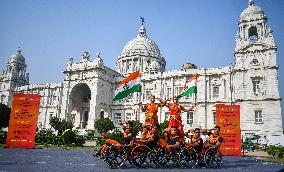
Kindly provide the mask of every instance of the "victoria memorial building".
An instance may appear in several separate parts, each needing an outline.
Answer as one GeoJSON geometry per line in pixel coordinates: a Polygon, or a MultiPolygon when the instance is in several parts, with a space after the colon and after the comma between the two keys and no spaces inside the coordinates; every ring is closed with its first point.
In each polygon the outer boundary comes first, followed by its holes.
{"type": "MultiPolygon", "coordinates": [[[[255,4],[253,0],[249,0],[247,8],[241,13],[236,30],[237,34],[235,42],[233,65],[220,68],[198,68],[195,64],[185,63],[180,70],[166,71],[166,60],[160,52],[158,45],[148,37],[143,21],[136,36],[125,45],[121,53],[116,60],[116,68],[112,69],[104,65],[103,59],[99,53],[92,57],[87,51],[83,52],[81,60],[76,62],[71,58],[67,61],[67,66],[63,71],[64,79],[61,83],[29,84],[29,76],[24,56],[20,49],[12,55],[0,77],[0,102],[11,107],[14,92],[41,94],[40,107],[38,121],[38,129],[50,128],[49,119],[54,116],[72,121],[77,129],[94,129],[95,120],[102,117],[109,117],[117,126],[121,121],[136,120],[145,121],[145,115],[136,103],[141,102],[146,103],[149,95],[154,95],[163,99],[171,98],[179,94],[183,88],[186,81],[194,74],[199,74],[197,85],[198,93],[181,98],[180,103],[187,107],[192,104],[188,102],[196,102],[196,106],[192,112],[182,112],[182,119],[185,130],[196,127],[205,128],[212,128],[216,122],[216,104],[240,104],[241,126],[242,134],[248,135],[252,134],[276,136],[280,136],[283,132],[278,81],[278,66],[276,62],[276,56],[277,46],[274,41],[273,32],[267,24],[268,19],[263,10],[255,4]],[[122,78],[139,69],[142,74],[141,78],[142,92],[133,94],[120,101],[113,101],[114,93],[116,86],[122,78]]],[[[167,107],[162,107],[158,113],[159,121],[162,122],[170,117],[167,107]]]]}

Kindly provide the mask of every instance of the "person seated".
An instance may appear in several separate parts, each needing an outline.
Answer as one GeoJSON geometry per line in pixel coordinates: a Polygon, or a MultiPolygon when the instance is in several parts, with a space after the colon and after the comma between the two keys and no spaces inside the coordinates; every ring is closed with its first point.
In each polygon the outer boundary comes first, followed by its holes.
{"type": "Polygon", "coordinates": [[[133,146],[133,142],[135,138],[134,130],[133,125],[133,121],[128,121],[126,124],[121,126],[123,130],[124,131],[123,136],[121,139],[120,143],[116,144],[115,145],[115,146],[120,147],[131,147],[133,146]]]}
{"type": "Polygon", "coordinates": [[[190,143],[188,145],[193,148],[194,148],[197,153],[201,153],[200,152],[203,146],[203,141],[201,137],[200,136],[200,130],[199,128],[195,128],[194,133],[195,133],[193,137],[191,139],[190,143]]]}
{"type": "Polygon", "coordinates": [[[109,139],[106,140],[101,150],[101,153],[103,156],[106,150],[107,145],[114,145],[119,148],[122,147],[132,147],[133,145],[133,141],[135,137],[135,135],[133,129],[133,122],[131,121],[129,121],[125,124],[121,123],[120,125],[124,133],[120,143],[117,141],[109,139]]]}
{"type": "Polygon", "coordinates": [[[204,146],[207,148],[216,148],[218,149],[223,141],[223,137],[222,139],[220,132],[220,128],[219,126],[215,126],[214,129],[212,129],[211,133],[208,140],[205,144],[204,146]]]}
{"type": "MultiPolygon", "coordinates": [[[[103,154],[105,150],[107,145],[104,143],[100,149],[94,151],[96,152],[93,156],[95,157],[99,157],[100,159],[101,155],[105,155],[103,154]]],[[[102,130],[100,134],[101,134],[102,138],[103,141],[106,142],[107,138],[110,134],[106,131],[104,130],[102,130]]]]}
{"type": "Polygon", "coordinates": [[[145,138],[138,141],[137,142],[141,144],[143,144],[147,146],[151,149],[156,148],[154,147],[158,147],[159,137],[159,125],[157,124],[153,124],[150,129],[149,129],[145,138]]]}
{"type": "Polygon", "coordinates": [[[189,129],[186,133],[185,131],[185,135],[184,140],[186,145],[188,145],[188,142],[189,144],[191,140],[194,135],[194,129],[189,129]]]}
{"type": "Polygon", "coordinates": [[[210,129],[209,132],[207,129],[203,129],[199,132],[201,132],[201,136],[200,137],[202,138],[203,142],[204,143],[208,142],[206,141],[209,140],[209,137],[211,133],[210,129]]]}
{"type": "Polygon", "coordinates": [[[181,143],[180,134],[179,136],[178,130],[176,126],[172,126],[171,128],[170,135],[167,135],[167,141],[168,145],[166,146],[166,150],[169,151],[174,150],[178,148],[179,148],[179,147],[181,143]]]}
{"type": "Polygon", "coordinates": [[[153,124],[150,124],[146,123],[148,124],[143,124],[143,130],[141,135],[141,139],[145,140],[149,131],[151,131],[152,125],[153,124]]]}

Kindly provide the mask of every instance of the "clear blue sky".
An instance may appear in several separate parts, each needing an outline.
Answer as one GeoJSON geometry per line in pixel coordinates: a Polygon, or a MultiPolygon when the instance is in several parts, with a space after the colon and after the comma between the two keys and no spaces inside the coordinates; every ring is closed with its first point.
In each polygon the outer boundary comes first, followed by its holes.
{"type": "MultiPolygon", "coordinates": [[[[186,62],[194,63],[199,67],[219,67],[226,66],[233,62],[233,52],[235,45],[235,38],[238,28],[237,24],[240,14],[247,6],[248,0],[168,0],[147,0],[143,1],[125,0],[121,1],[115,0],[103,0],[99,1],[91,0],[51,0],[47,1],[21,0],[0,0],[0,69],[3,69],[10,57],[20,45],[25,56],[31,83],[39,83],[60,82],[64,79],[61,71],[65,68],[68,57],[73,57],[75,61],[79,61],[84,50],[89,51],[94,59],[96,52],[100,52],[107,66],[114,69],[117,56],[121,53],[123,47],[126,43],[137,35],[140,24],[140,16],[144,16],[148,36],[157,43],[167,62],[166,70],[179,69],[186,62]]],[[[279,71],[279,79],[281,98],[284,94],[284,70],[282,64],[284,64],[284,0],[255,0],[255,3],[263,9],[268,17],[268,23],[274,32],[274,37],[278,47],[277,62],[280,66],[279,71]]]]}

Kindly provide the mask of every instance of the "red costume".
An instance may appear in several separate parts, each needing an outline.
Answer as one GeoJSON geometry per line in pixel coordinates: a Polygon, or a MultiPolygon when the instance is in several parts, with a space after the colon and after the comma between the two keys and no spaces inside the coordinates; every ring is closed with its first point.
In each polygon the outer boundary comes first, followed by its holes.
{"type": "Polygon", "coordinates": [[[181,110],[184,110],[184,107],[178,104],[167,104],[167,106],[169,109],[170,113],[170,117],[168,127],[169,128],[173,127],[171,126],[176,126],[179,134],[180,138],[183,138],[184,137],[184,133],[183,128],[181,116],[180,117],[181,110]]]}

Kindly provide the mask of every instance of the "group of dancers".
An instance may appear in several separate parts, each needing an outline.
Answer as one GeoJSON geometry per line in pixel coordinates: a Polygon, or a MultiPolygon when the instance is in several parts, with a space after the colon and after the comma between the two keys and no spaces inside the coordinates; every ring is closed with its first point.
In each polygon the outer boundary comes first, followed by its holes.
{"type": "Polygon", "coordinates": [[[142,134],[140,139],[137,139],[134,130],[132,121],[128,121],[125,123],[120,125],[123,131],[123,136],[120,142],[114,140],[106,139],[100,153],[104,155],[107,145],[113,145],[119,148],[122,147],[133,147],[136,143],[145,145],[152,149],[159,146],[165,148],[167,152],[179,148],[181,144],[185,145],[185,146],[194,148],[196,152],[202,154],[202,151],[211,147],[215,148],[219,148],[223,140],[220,134],[220,127],[216,126],[210,130],[202,130],[198,128],[187,132],[184,132],[182,123],[181,114],[182,110],[186,112],[191,111],[194,107],[193,105],[187,109],[183,106],[178,103],[178,97],[173,98],[173,103],[168,103],[168,100],[164,101],[152,95],[149,97],[150,103],[143,105],[140,102],[139,104],[146,117],[143,125],[143,129],[142,134]],[[168,127],[163,131],[159,131],[158,115],[157,117],[158,108],[165,106],[169,108],[170,116],[168,127]],[[159,101],[159,103],[155,103],[155,99],[159,101]],[[201,137],[201,131],[203,135],[201,137]]]}

